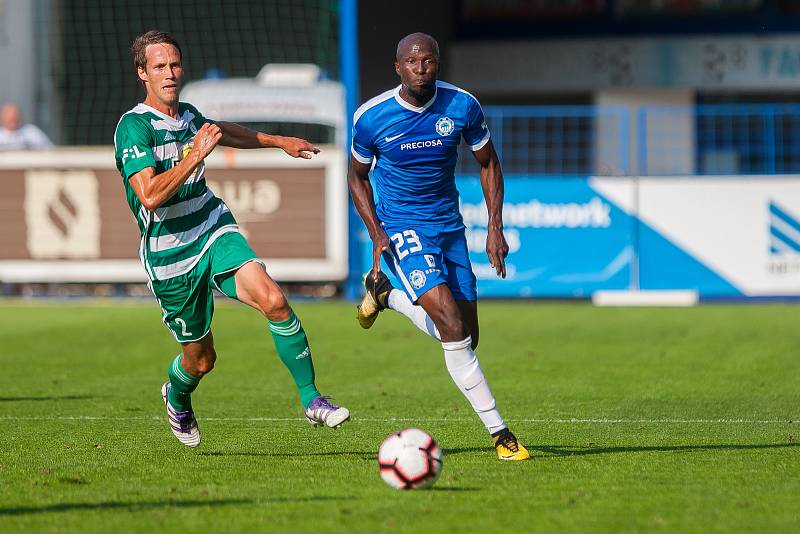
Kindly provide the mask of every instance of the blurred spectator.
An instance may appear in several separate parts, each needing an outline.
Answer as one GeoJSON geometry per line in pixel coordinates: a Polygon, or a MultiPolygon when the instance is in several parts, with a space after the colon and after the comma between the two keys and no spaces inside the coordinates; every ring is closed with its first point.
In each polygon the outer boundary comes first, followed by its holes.
{"type": "Polygon", "coordinates": [[[18,106],[12,103],[5,103],[0,111],[0,150],[35,150],[48,149],[53,147],[52,143],[45,133],[39,128],[32,124],[23,124],[21,113],[18,106]]]}

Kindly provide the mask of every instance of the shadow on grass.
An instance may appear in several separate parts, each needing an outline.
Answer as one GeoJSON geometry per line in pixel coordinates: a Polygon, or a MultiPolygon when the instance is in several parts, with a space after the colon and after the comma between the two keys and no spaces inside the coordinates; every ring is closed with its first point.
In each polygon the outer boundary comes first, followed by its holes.
{"type": "Polygon", "coordinates": [[[556,457],[624,453],[649,452],[690,452],[732,450],[755,450],[789,448],[800,446],[798,443],[784,443],[780,444],[722,444],[698,445],[652,446],[624,447],[571,447],[556,445],[527,446],[531,450],[538,451],[552,455],[550,458],[556,457]]]}
{"type": "Polygon", "coordinates": [[[352,496],[311,496],[307,497],[279,497],[263,499],[259,499],[258,503],[298,503],[309,502],[332,501],[347,501],[358,500],[360,497],[352,496]]]}
{"type": "Polygon", "coordinates": [[[341,451],[319,452],[265,452],[243,451],[224,452],[220,451],[198,452],[201,456],[231,457],[244,456],[251,457],[316,457],[339,456],[356,456],[362,459],[377,460],[377,453],[370,451],[366,452],[362,451],[341,451]]]}
{"type": "Polygon", "coordinates": [[[220,500],[184,500],[149,502],[126,502],[114,501],[94,503],[63,503],[45,506],[28,506],[0,508],[0,516],[8,516],[47,513],[54,513],[87,510],[114,510],[137,511],[171,507],[180,508],[250,504],[254,504],[255,501],[243,499],[222,499],[220,500]]]}
{"type": "MultiPolygon", "coordinates": [[[[537,451],[551,456],[537,455],[537,458],[604,454],[650,452],[687,452],[725,450],[781,449],[780,448],[800,447],[800,443],[780,443],[776,444],[717,444],[701,445],[647,446],[617,447],[581,447],[554,445],[526,445],[531,452],[537,451]]],[[[462,447],[460,448],[444,448],[444,456],[480,452],[491,454],[494,452],[491,447],[462,447]]]]}
{"type": "Polygon", "coordinates": [[[481,452],[494,454],[494,449],[490,446],[483,447],[468,447],[450,448],[446,448],[442,449],[444,455],[454,455],[473,452],[481,452]]]}
{"type": "Polygon", "coordinates": [[[480,488],[468,487],[459,487],[437,486],[429,488],[425,491],[444,492],[473,492],[480,491],[480,488]]]}
{"type": "Polygon", "coordinates": [[[354,496],[311,496],[307,497],[278,497],[255,500],[247,499],[188,500],[161,501],[155,502],[121,502],[117,501],[94,503],[67,503],[44,506],[31,506],[0,508],[0,517],[9,516],[91,510],[118,510],[133,512],[165,508],[187,508],[213,506],[242,505],[300,503],[326,501],[349,501],[359,499],[354,496]]]}
{"type": "Polygon", "coordinates": [[[95,396],[85,395],[66,395],[62,396],[30,396],[10,397],[0,396],[0,402],[34,401],[51,401],[74,400],[87,400],[96,398],[95,396]]]}

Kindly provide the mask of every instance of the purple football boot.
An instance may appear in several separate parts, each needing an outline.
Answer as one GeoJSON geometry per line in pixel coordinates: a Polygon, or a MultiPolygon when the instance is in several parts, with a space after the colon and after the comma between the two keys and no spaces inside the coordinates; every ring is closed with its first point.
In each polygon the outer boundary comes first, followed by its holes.
{"type": "Polygon", "coordinates": [[[330,402],[330,398],[326,396],[319,396],[313,400],[309,406],[305,411],[306,418],[309,423],[315,426],[320,426],[324,425],[333,428],[337,428],[350,419],[350,413],[348,409],[344,407],[340,407],[330,402]]]}
{"type": "Polygon", "coordinates": [[[193,411],[177,411],[168,403],[168,392],[171,384],[167,381],[162,387],[162,397],[166,407],[168,420],[173,433],[180,442],[185,445],[193,448],[199,446],[201,439],[201,435],[193,411]]]}

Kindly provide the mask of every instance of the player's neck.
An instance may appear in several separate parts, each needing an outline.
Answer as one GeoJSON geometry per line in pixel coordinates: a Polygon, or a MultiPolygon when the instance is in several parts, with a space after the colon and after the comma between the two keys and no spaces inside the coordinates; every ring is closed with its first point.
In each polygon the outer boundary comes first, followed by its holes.
{"type": "Polygon", "coordinates": [[[413,106],[418,107],[422,107],[430,101],[434,96],[436,92],[436,87],[435,85],[425,92],[412,92],[406,86],[402,86],[399,92],[399,96],[404,100],[413,106]]]}
{"type": "Polygon", "coordinates": [[[178,115],[178,104],[177,100],[174,104],[167,104],[155,98],[152,98],[148,95],[144,102],[145,105],[149,106],[166,115],[175,119],[178,115]]]}

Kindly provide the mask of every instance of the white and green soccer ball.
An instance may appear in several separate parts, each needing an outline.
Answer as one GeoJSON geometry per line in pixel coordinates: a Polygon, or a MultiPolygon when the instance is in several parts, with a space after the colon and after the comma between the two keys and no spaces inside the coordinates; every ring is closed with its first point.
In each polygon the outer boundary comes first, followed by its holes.
{"type": "Polygon", "coordinates": [[[390,434],[381,444],[378,454],[378,460],[381,478],[393,488],[406,490],[428,488],[438,480],[442,467],[442,452],[435,439],[421,429],[409,428],[390,434]]]}

